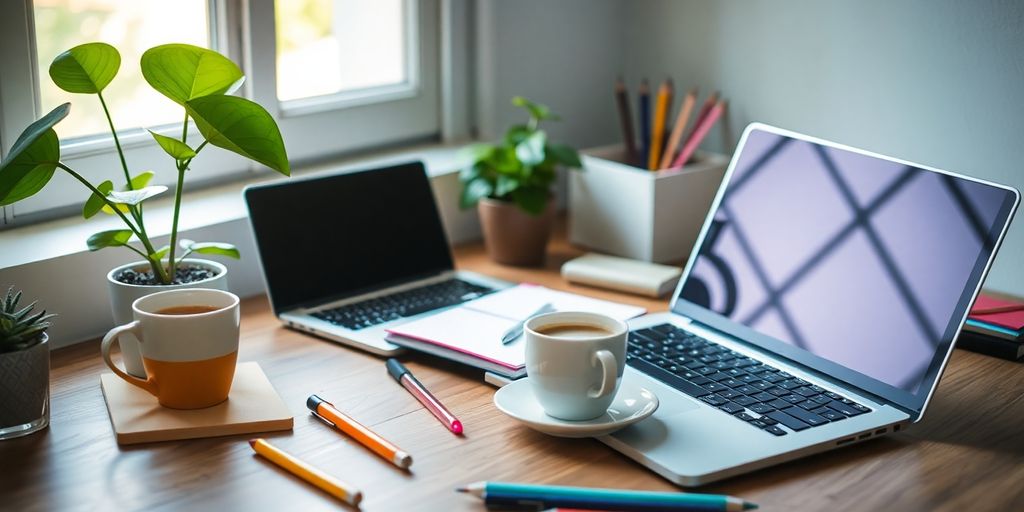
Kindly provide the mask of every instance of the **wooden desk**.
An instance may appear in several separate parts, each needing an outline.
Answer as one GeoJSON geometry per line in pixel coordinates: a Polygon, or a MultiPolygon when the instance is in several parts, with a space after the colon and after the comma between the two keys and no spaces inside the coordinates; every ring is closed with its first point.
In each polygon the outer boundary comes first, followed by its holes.
{"type": "MultiPolygon", "coordinates": [[[[386,374],[381,359],[279,327],[263,297],[243,301],[241,361],[258,361],[296,416],[294,431],[269,436],[276,444],[364,490],[366,511],[444,510],[484,510],[479,501],[452,491],[456,485],[486,479],[675,491],[676,487],[595,440],[561,440],[534,432],[507,419],[492,406],[493,388],[481,382],[480,372],[414,354],[403,358],[416,375],[464,421],[466,437],[453,436],[386,374]],[[404,474],[310,416],[304,406],[307,395],[320,394],[414,455],[413,472],[404,474]]],[[[761,503],[762,510],[1024,510],[1024,372],[1021,365],[957,350],[924,421],[903,433],[779,466],[705,487],[701,491],[733,494],[761,503]]],[[[99,386],[99,374],[105,370],[95,341],[53,352],[51,427],[40,434],[0,443],[0,510],[312,510],[344,508],[338,502],[254,456],[243,436],[167,443],[121,448],[114,441],[99,386]]],[[[458,266],[516,281],[527,281],[664,310],[668,303],[567,285],[556,272],[565,260],[579,254],[560,238],[554,243],[546,269],[514,269],[491,264],[479,245],[457,248],[458,266]]]]}

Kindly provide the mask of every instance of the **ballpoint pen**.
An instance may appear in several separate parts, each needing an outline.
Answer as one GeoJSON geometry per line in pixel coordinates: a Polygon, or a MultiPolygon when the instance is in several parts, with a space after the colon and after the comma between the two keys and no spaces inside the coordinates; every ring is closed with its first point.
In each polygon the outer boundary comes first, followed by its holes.
{"type": "Polygon", "coordinates": [[[554,311],[554,307],[549,303],[545,303],[545,304],[511,327],[502,335],[502,344],[507,345],[519,338],[523,333],[525,322],[531,318],[538,315],[554,311]]]}
{"type": "Polygon", "coordinates": [[[463,431],[462,423],[435,397],[419,382],[407,368],[394,358],[389,358],[386,362],[386,366],[389,373],[400,384],[453,433],[460,435],[463,431]]]}

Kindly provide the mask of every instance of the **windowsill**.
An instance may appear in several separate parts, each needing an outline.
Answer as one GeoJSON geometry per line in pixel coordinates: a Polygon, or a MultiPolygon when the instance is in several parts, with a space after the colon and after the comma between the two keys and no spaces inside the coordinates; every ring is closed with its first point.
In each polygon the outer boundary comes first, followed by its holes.
{"type": "MultiPolygon", "coordinates": [[[[0,231],[0,269],[12,267],[88,251],[84,242],[94,233],[106,230],[124,228],[123,223],[117,217],[100,214],[88,220],[75,216],[0,231]]],[[[185,193],[178,227],[180,232],[223,223],[246,217],[246,210],[241,194],[243,187],[252,184],[286,178],[267,172],[243,180],[185,193]]],[[[293,169],[293,176],[306,176],[319,173],[341,171],[386,165],[411,160],[423,160],[430,178],[458,172],[457,152],[461,144],[429,144],[399,149],[394,149],[335,160],[293,169]]],[[[147,204],[146,214],[148,234],[153,238],[169,234],[173,204],[170,196],[147,204]]]]}

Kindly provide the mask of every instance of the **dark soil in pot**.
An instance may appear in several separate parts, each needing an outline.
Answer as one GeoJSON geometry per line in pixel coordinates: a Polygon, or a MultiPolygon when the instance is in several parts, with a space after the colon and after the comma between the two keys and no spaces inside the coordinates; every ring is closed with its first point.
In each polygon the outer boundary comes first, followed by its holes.
{"type": "MultiPolygon", "coordinates": [[[[179,265],[176,270],[175,278],[172,284],[184,284],[202,281],[210,279],[217,275],[216,270],[194,265],[179,265]]],[[[154,277],[152,270],[147,270],[143,272],[133,269],[125,269],[113,277],[119,282],[131,285],[154,286],[164,285],[154,277]]]]}

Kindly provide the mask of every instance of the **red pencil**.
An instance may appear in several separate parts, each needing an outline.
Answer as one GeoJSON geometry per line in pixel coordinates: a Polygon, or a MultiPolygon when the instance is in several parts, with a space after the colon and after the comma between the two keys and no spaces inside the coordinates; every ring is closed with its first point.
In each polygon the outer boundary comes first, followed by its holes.
{"type": "Polygon", "coordinates": [[[687,142],[684,146],[679,155],[673,163],[671,168],[681,168],[688,160],[705,137],[711,128],[724,111],[726,103],[724,100],[715,104],[708,112],[706,116],[695,125],[694,130],[687,142]]]}

